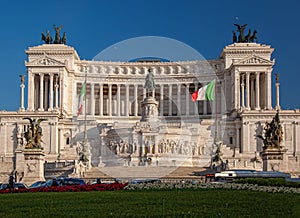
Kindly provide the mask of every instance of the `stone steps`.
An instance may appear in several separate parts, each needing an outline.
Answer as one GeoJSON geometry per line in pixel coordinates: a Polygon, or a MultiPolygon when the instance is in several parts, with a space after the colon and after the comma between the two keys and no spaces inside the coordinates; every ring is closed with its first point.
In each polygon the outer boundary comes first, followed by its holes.
{"type": "Polygon", "coordinates": [[[108,179],[115,178],[123,180],[141,179],[168,178],[186,178],[191,177],[191,178],[196,176],[195,172],[203,171],[206,168],[196,167],[171,167],[149,166],[123,167],[94,167],[90,169],[85,172],[85,178],[106,178],[108,179]]]}

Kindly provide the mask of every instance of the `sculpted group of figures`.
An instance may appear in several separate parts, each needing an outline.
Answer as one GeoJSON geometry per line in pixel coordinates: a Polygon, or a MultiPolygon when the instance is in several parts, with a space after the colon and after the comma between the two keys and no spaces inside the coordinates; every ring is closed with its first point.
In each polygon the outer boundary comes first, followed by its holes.
{"type": "Polygon", "coordinates": [[[256,136],[259,138],[263,140],[264,146],[263,148],[265,149],[270,148],[281,148],[280,143],[282,142],[283,138],[283,130],[282,126],[280,122],[279,116],[279,112],[278,110],[275,116],[271,122],[266,122],[264,129],[264,136],[260,135],[256,136]]]}
{"type": "Polygon", "coordinates": [[[30,123],[27,127],[27,130],[23,133],[22,133],[19,125],[17,131],[18,146],[23,147],[21,146],[25,145],[25,149],[42,149],[42,144],[41,146],[42,140],[42,127],[41,129],[40,124],[42,121],[46,121],[48,119],[32,119],[28,117],[22,118],[30,121],[30,123]]]}
{"type": "MultiPolygon", "coordinates": [[[[201,155],[203,152],[203,147],[197,146],[197,144],[196,143],[190,144],[187,142],[178,141],[167,139],[162,139],[158,145],[158,153],[163,154],[170,154],[191,155],[201,155]]],[[[123,140],[125,141],[122,140],[118,141],[110,141],[109,144],[109,148],[113,153],[117,155],[124,154],[133,154],[137,153],[139,149],[138,148],[137,142],[135,141],[132,143],[127,142],[129,141],[123,140]]],[[[155,154],[155,144],[152,143],[150,139],[146,139],[144,142],[145,152],[147,154],[155,154]]]]}
{"type": "Polygon", "coordinates": [[[52,38],[49,30],[46,31],[46,34],[42,33],[41,32],[42,36],[42,41],[43,41],[47,44],[66,44],[66,32],[64,32],[62,37],[60,36],[60,32],[63,26],[62,25],[58,27],[57,28],[54,24],[53,27],[55,31],[55,38],[53,42],[53,38],[52,38]]]}
{"type": "Polygon", "coordinates": [[[166,139],[166,140],[164,139],[159,143],[158,148],[158,152],[161,153],[173,154],[190,155],[201,155],[202,153],[202,148],[204,147],[196,146],[198,145],[194,142],[195,143],[191,144],[186,141],[186,142],[181,141],[175,142],[177,141],[166,139]]]}
{"type": "Polygon", "coordinates": [[[232,32],[233,34],[232,43],[242,43],[253,42],[257,42],[257,35],[256,37],[257,31],[255,30],[254,29],[253,33],[251,33],[251,29],[248,30],[248,34],[246,35],[244,35],[244,32],[246,28],[247,24],[241,25],[237,24],[233,24],[237,27],[239,34],[237,37],[236,31],[233,30],[232,32]]]}

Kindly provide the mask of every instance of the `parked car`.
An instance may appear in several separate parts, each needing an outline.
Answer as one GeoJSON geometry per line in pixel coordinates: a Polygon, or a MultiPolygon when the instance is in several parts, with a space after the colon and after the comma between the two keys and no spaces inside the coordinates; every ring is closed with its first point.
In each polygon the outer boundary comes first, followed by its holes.
{"type": "Polygon", "coordinates": [[[128,183],[133,184],[148,183],[160,183],[161,182],[160,179],[136,179],[132,180],[128,183]]]}
{"type": "Polygon", "coordinates": [[[42,187],[44,183],[45,185],[46,181],[37,181],[35,182],[28,187],[29,189],[34,188],[42,187]]]}
{"type": "Polygon", "coordinates": [[[64,186],[65,184],[66,186],[73,185],[84,185],[85,183],[86,182],[82,179],[78,178],[71,178],[65,177],[67,178],[60,178],[56,179],[60,182],[60,184],[64,186]]]}
{"type": "Polygon", "coordinates": [[[54,186],[62,186],[79,185],[84,185],[85,183],[83,179],[77,178],[72,178],[65,177],[61,178],[56,178],[50,179],[44,182],[40,185],[35,186],[37,187],[32,187],[35,188],[49,187],[54,186]]]}
{"type": "MultiPolygon", "coordinates": [[[[27,189],[27,185],[23,183],[13,183],[13,189],[27,189]]],[[[3,183],[0,188],[0,190],[5,190],[9,189],[9,183],[3,183]]]]}

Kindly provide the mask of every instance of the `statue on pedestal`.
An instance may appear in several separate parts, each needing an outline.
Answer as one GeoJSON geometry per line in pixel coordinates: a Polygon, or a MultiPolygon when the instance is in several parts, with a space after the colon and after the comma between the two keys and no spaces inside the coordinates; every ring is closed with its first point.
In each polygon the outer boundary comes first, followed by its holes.
{"type": "Polygon", "coordinates": [[[276,148],[280,149],[281,148],[280,143],[282,142],[283,138],[283,130],[282,126],[280,122],[279,115],[279,110],[277,110],[277,112],[272,121],[270,122],[266,122],[264,129],[264,136],[260,135],[256,136],[259,138],[263,140],[264,146],[263,148],[265,149],[272,148],[276,148]]]}
{"type": "MultiPolygon", "coordinates": [[[[144,88],[146,89],[147,96],[149,96],[149,93],[153,93],[154,89],[155,91],[155,86],[154,75],[151,69],[149,67],[148,72],[148,73],[146,77],[145,82],[144,88]]],[[[154,97],[153,95],[152,97],[154,97]]]]}
{"type": "Polygon", "coordinates": [[[22,119],[26,119],[30,121],[30,126],[29,124],[28,129],[24,134],[24,138],[25,136],[26,142],[25,149],[42,149],[41,142],[43,141],[41,140],[42,134],[42,127],[41,129],[40,124],[42,121],[46,121],[48,119],[37,119],[39,120],[28,118],[30,117],[26,117],[22,119]]]}

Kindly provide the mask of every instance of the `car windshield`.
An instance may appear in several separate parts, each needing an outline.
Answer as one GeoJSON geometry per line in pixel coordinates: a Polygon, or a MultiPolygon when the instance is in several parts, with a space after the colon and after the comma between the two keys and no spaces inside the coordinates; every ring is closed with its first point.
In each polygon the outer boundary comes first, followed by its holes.
{"type": "Polygon", "coordinates": [[[29,188],[37,187],[42,185],[46,182],[44,181],[38,181],[29,186],[29,188]]]}

